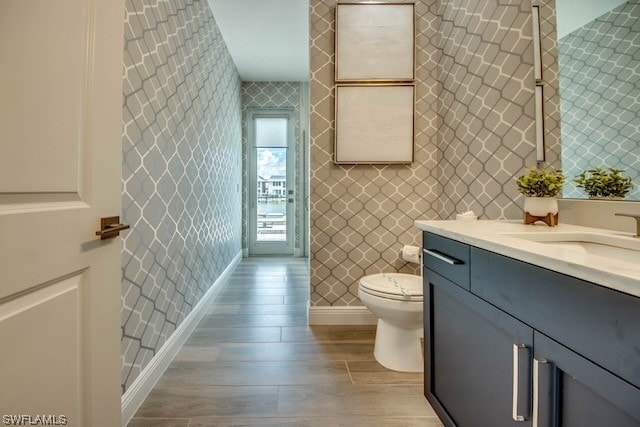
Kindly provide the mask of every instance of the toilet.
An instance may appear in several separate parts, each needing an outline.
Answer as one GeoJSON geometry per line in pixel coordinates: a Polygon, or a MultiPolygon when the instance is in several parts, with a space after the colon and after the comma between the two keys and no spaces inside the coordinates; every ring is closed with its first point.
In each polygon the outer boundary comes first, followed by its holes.
{"type": "Polygon", "coordinates": [[[419,276],[400,273],[382,273],[362,277],[359,281],[358,295],[362,303],[378,318],[374,352],[375,359],[382,365],[391,370],[407,372],[418,372],[423,371],[423,353],[421,341],[423,334],[423,297],[422,278],[419,276]]]}

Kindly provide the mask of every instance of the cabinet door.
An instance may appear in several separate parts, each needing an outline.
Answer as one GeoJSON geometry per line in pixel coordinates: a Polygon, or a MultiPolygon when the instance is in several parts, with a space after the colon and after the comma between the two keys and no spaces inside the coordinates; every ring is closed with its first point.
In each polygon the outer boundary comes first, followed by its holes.
{"type": "Polygon", "coordinates": [[[544,335],[536,331],[534,338],[535,343],[534,382],[534,417],[540,427],[554,426],[571,427],[600,427],[604,426],[627,427],[640,426],[640,389],[637,388],[544,335]]]}
{"type": "Polygon", "coordinates": [[[478,298],[429,269],[425,269],[424,279],[425,289],[425,394],[446,425],[469,426],[530,426],[531,400],[531,352],[533,341],[533,330],[519,321],[478,298]]]}

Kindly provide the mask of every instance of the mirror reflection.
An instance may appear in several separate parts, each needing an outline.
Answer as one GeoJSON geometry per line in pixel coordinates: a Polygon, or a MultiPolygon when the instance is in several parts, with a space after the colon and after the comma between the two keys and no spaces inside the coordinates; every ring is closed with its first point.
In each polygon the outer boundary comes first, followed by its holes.
{"type": "Polygon", "coordinates": [[[621,170],[620,175],[630,177],[634,186],[625,196],[625,200],[640,200],[640,0],[556,0],[557,15],[559,84],[561,117],[562,167],[569,179],[563,191],[563,198],[586,198],[590,196],[580,187],[572,179],[585,171],[599,167],[606,169],[613,168],[621,170]]]}

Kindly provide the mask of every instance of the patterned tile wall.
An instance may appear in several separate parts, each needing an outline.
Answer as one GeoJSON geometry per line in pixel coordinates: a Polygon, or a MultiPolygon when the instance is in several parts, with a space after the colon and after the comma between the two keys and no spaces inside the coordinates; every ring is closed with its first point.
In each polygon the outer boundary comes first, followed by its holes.
{"type": "Polygon", "coordinates": [[[127,0],[125,25],[123,139],[123,221],[133,227],[123,238],[122,317],[122,388],[124,392],[228,265],[241,248],[241,196],[239,190],[241,179],[241,82],[206,0],[127,0]]]}
{"type": "MultiPolygon", "coordinates": [[[[559,42],[560,66],[560,92],[562,116],[562,138],[563,142],[562,159],[565,172],[572,177],[587,169],[600,166],[627,169],[627,175],[632,177],[637,187],[627,196],[640,201],[640,109],[640,75],[636,72],[640,66],[640,28],[638,24],[640,16],[640,0],[632,0],[567,35],[559,42]]],[[[568,182],[563,191],[563,196],[583,198],[587,195],[575,186],[573,182],[568,182]]]]}
{"type": "MultiPolygon", "coordinates": [[[[398,259],[402,244],[419,244],[419,233],[411,228],[415,218],[450,218],[457,212],[473,209],[485,219],[521,218],[521,200],[513,179],[527,167],[535,166],[534,88],[531,7],[531,0],[450,0],[417,2],[417,51],[416,162],[408,167],[378,166],[335,167],[331,162],[334,125],[333,99],[333,16],[335,0],[313,0],[312,5],[311,57],[312,61],[311,100],[311,263],[312,305],[358,305],[357,280],[362,275],[380,271],[417,271],[398,259]]],[[[559,168],[559,142],[556,47],[554,42],[543,44],[547,163],[559,168]]],[[[555,30],[555,0],[536,0],[542,8],[542,32],[552,37],[555,30]]]]}
{"type": "Polygon", "coordinates": [[[301,168],[302,155],[303,154],[300,127],[301,103],[301,84],[297,82],[242,82],[242,110],[243,114],[242,131],[243,148],[242,152],[243,158],[243,197],[242,242],[243,248],[248,248],[247,235],[247,208],[246,204],[247,198],[247,149],[248,145],[246,116],[249,108],[290,108],[294,110],[295,123],[294,127],[295,139],[294,153],[295,159],[295,182],[294,186],[295,198],[295,216],[296,220],[294,233],[295,235],[294,250],[301,250],[303,243],[302,195],[303,195],[301,168]]]}
{"type": "Polygon", "coordinates": [[[421,218],[437,218],[436,201],[438,194],[438,183],[436,177],[436,105],[438,52],[436,38],[438,25],[437,0],[416,0],[417,55],[415,153],[415,163],[404,166],[336,166],[332,164],[334,121],[334,11],[337,0],[311,0],[311,124],[310,139],[311,175],[310,189],[311,193],[311,303],[316,306],[339,305],[361,305],[357,295],[357,280],[364,275],[387,271],[398,271],[419,274],[418,266],[404,263],[399,256],[404,244],[421,245],[421,234],[413,225],[413,220],[421,218]]]}
{"type": "Polygon", "coordinates": [[[443,220],[450,218],[456,213],[471,209],[485,219],[521,218],[521,197],[517,192],[513,178],[525,169],[536,165],[534,145],[535,137],[535,120],[531,4],[530,0],[441,0],[439,13],[442,18],[440,47],[442,55],[438,68],[439,89],[438,104],[438,173],[442,188],[439,198],[438,211],[443,220]]]}

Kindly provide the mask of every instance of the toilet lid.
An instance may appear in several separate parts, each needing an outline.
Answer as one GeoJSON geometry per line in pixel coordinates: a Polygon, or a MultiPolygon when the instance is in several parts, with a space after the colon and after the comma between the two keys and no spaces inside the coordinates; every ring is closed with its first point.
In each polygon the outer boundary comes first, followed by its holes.
{"type": "Polygon", "coordinates": [[[361,290],[370,294],[386,298],[401,300],[422,301],[423,293],[422,278],[419,276],[400,273],[382,273],[362,277],[359,282],[361,290]]]}

